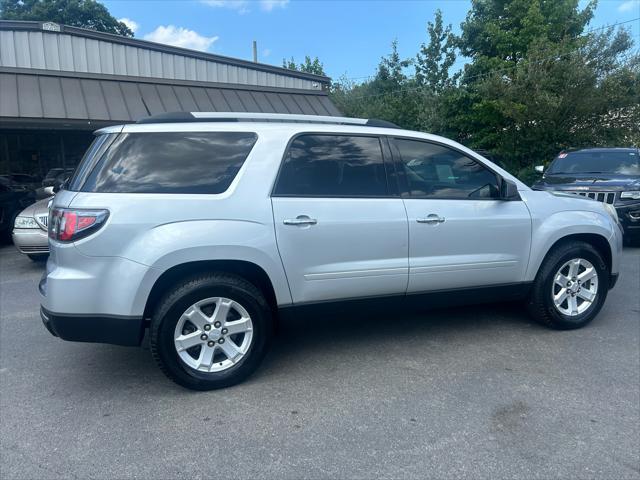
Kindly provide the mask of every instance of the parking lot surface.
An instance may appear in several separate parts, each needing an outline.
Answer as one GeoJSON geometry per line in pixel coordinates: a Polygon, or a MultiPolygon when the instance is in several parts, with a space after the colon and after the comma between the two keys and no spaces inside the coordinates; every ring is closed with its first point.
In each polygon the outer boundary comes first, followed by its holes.
{"type": "Polygon", "coordinates": [[[17,254],[11,245],[0,247],[0,478],[7,478],[363,478],[640,478],[640,249],[625,249],[621,278],[596,321],[580,331],[554,332],[531,322],[519,305],[489,305],[371,318],[334,317],[306,322],[304,317],[284,322],[263,367],[244,384],[225,390],[201,393],[188,391],[168,381],[155,366],[148,349],[65,342],[51,336],[40,323],[37,287],[44,266],[17,254]]]}

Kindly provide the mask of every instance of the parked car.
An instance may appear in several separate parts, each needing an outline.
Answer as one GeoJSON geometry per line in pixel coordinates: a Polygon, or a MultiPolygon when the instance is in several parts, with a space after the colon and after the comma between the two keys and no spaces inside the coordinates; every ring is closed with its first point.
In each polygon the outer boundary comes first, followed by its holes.
{"type": "Polygon", "coordinates": [[[5,178],[0,178],[0,237],[8,239],[14,224],[15,219],[19,212],[34,201],[34,196],[33,192],[26,190],[12,188],[12,184],[5,178]]]}
{"type": "Polygon", "coordinates": [[[613,205],[616,209],[626,237],[632,242],[638,242],[640,238],[640,150],[636,148],[592,148],[561,152],[553,161],[545,172],[543,166],[536,167],[537,171],[544,172],[543,176],[532,188],[539,190],[547,190],[570,193],[613,205]]]}
{"type": "Polygon", "coordinates": [[[101,129],[69,184],[54,197],[49,226],[51,254],[40,287],[42,320],[51,333],[66,340],[139,345],[147,327],[153,356],[167,376],[185,387],[203,390],[228,386],[243,380],[257,368],[271,342],[273,323],[279,315],[335,314],[336,309],[391,308],[390,321],[405,308],[522,299],[535,320],[558,330],[586,326],[597,314],[618,277],[622,236],[612,205],[530,189],[507,172],[456,142],[437,136],[400,129],[384,121],[299,115],[186,113],[159,115],[134,124],[101,129]]]}
{"type": "Polygon", "coordinates": [[[48,224],[49,206],[51,202],[51,196],[33,204],[24,209],[15,219],[12,235],[13,243],[20,252],[27,255],[32,261],[39,261],[43,260],[48,256],[49,252],[47,229],[48,224]]]}

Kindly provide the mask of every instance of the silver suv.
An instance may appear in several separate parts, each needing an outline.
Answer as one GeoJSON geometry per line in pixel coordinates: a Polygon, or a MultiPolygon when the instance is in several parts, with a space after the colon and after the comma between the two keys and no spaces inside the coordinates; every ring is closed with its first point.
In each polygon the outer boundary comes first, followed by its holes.
{"type": "Polygon", "coordinates": [[[276,319],[283,314],[330,314],[337,307],[358,306],[423,308],[446,302],[453,304],[523,299],[535,320],[557,329],[581,328],[597,315],[618,275],[622,237],[615,210],[609,205],[573,196],[531,190],[508,173],[467,148],[445,138],[401,129],[382,121],[345,118],[262,114],[181,113],[156,116],[134,124],[101,129],[68,185],[55,196],[49,220],[50,256],[40,287],[42,320],[51,333],[66,340],[139,345],[147,328],[153,356],[168,377],[185,387],[204,390],[228,386],[243,380],[256,369],[267,351],[276,319]]]}

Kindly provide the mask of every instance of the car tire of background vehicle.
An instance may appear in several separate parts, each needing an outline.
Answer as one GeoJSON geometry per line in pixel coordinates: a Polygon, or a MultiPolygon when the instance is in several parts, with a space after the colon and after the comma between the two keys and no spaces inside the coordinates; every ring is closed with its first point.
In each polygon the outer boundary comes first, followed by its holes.
{"type": "Polygon", "coordinates": [[[0,231],[0,242],[3,243],[7,242],[12,244],[12,233],[15,223],[17,217],[21,210],[13,212],[9,218],[9,222],[6,224],[7,228],[6,231],[0,231]]]}
{"type": "Polygon", "coordinates": [[[48,256],[47,254],[28,254],[29,259],[34,262],[43,262],[47,260],[48,256]]]}
{"type": "Polygon", "coordinates": [[[598,251],[590,244],[580,241],[569,241],[558,244],[548,253],[539,270],[532,288],[527,305],[529,312],[535,320],[544,325],[555,329],[566,330],[580,328],[586,325],[597,315],[605,301],[609,285],[609,272],[606,263],[598,251]],[[585,311],[576,315],[567,315],[560,312],[554,301],[554,284],[560,268],[575,259],[582,259],[591,264],[597,273],[597,291],[591,305],[587,307],[585,311]]]}
{"type": "Polygon", "coordinates": [[[640,233],[632,234],[626,233],[623,238],[623,242],[625,246],[634,247],[640,247],[640,233]]]}
{"type": "MultiPolygon", "coordinates": [[[[150,343],[152,355],[164,373],[173,381],[187,388],[197,390],[209,390],[231,386],[244,380],[258,368],[270,345],[273,329],[271,309],[260,290],[242,277],[227,273],[212,273],[193,277],[182,282],[167,293],[159,303],[152,317],[150,328],[150,343]],[[184,318],[193,306],[213,298],[229,301],[250,318],[251,328],[251,337],[248,349],[236,363],[221,371],[200,371],[187,364],[180,355],[177,348],[176,337],[179,322],[185,323],[184,318]]],[[[220,338],[213,336],[215,329],[212,322],[203,326],[209,329],[195,332],[205,337],[209,334],[208,342],[204,342],[199,348],[205,349],[207,343],[213,343],[214,350],[218,352],[212,358],[214,368],[217,364],[213,359],[221,356],[224,345],[218,344],[220,338]]],[[[215,309],[209,318],[213,319],[219,306],[215,305],[215,309]]],[[[228,341],[231,334],[227,337],[227,346],[236,344],[228,341]]],[[[197,346],[194,358],[199,356],[197,346]]],[[[222,333],[218,327],[216,335],[222,333]]]]}

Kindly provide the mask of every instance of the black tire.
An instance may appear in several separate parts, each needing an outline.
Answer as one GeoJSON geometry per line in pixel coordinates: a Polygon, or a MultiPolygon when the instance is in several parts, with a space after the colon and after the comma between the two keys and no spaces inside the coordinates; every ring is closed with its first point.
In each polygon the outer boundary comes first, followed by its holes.
{"type": "Polygon", "coordinates": [[[173,381],[184,387],[195,390],[209,390],[228,387],[243,381],[258,368],[266,353],[271,342],[273,327],[271,311],[268,304],[260,290],[240,276],[227,273],[214,273],[196,276],[185,280],[167,293],[159,303],[152,317],[150,328],[150,345],[152,355],[163,372],[173,381]],[[224,297],[234,300],[244,307],[251,317],[253,325],[253,339],[248,351],[236,364],[220,372],[202,372],[190,367],[180,359],[174,345],[174,331],[178,321],[187,308],[199,301],[210,297],[224,297]]]}
{"type": "Polygon", "coordinates": [[[609,271],[605,261],[597,250],[590,244],[580,241],[570,241],[559,244],[548,253],[539,270],[530,294],[527,306],[530,314],[538,322],[553,329],[565,330],[581,328],[589,323],[598,314],[606,299],[609,283],[609,271]],[[566,315],[557,310],[553,302],[552,289],[555,275],[563,264],[574,258],[582,258],[589,261],[594,267],[598,275],[598,288],[594,304],[583,313],[573,316],[566,315]]]}
{"type": "Polygon", "coordinates": [[[635,234],[626,233],[623,238],[625,247],[626,246],[628,246],[633,248],[640,247],[640,233],[633,233],[635,234]]]}
{"type": "Polygon", "coordinates": [[[39,263],[42,262],[46,261],[48,258],[48,254],[29,254],[27,255],[31,261],[39,263]]]}

